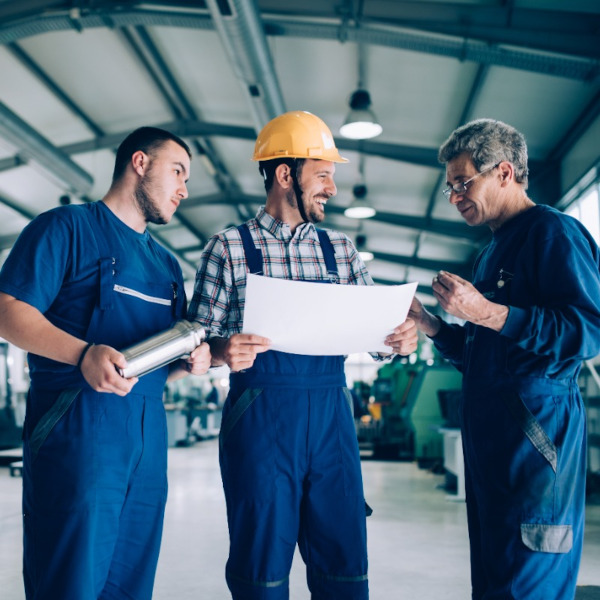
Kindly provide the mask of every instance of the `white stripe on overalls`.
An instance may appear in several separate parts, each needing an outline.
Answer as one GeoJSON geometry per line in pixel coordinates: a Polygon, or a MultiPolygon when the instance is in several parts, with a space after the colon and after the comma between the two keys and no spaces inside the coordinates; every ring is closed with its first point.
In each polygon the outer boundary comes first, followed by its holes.
{"type": "Polygon", "coordinates": [[[135,297],[153,303],[169,306],[171,305],[171,299],[167,299],[150,296],[137,291],[130,288],[115,284],[113,289],[114,291],[135,297]]]}

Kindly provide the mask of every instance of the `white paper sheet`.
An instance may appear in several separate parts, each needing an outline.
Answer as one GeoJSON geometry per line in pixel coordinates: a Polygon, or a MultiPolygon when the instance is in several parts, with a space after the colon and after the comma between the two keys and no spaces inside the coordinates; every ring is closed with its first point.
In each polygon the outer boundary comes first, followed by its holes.
{"type": "Polygon", "coordinates": [[[417,287],[417,282],[394,286],[338,285],[286,280],[249,274],[247,280],[243,329],[243,333],[252,333],[264,336],[271,340],[273,350],[310,355],[344,355],[360,352],[392,352],[391,348],[383,343],[394,328],[404,322],[417,287]]]}

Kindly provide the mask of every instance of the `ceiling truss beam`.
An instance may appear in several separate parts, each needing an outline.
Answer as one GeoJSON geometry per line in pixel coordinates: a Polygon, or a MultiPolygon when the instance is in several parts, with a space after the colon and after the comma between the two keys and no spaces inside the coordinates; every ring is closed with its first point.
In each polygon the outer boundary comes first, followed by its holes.
{"type": "MultiPolygon", "coordinates": [[[[546,42],[562,36],[545,34],[536,38],[523,34],[516,38],[510,35],[511,27],[503,29],[504,36],[487,39],[483,34],[485,27],[459,28],[453,29],[445,25],[447,35],[440,35],[439,26],[433,21],[419,23],[418,29],[376,23],[367,20],[358,26],[341,25],[338,20],[279,17],[268,14],[261,15],[266,36],[286,36],[346,41],[390,47],[448,57],[460,60],[507,67],[585,81],[595,81],[600,74],[598,34],[591,21],[598,18],[597,14],[567,13],[573,19],[577,19],[577,31],[568,37],[571,41],[568,47],[553,47],[550,54],[546,42]],[[573,56],[572,41],[577,41],[585,57],[573,56]]],[[[148,26],[162,26],[213,29],[214,25],[208,14],[192,9],[188,12],[180,10],[150,10],[134,7],[128,2],[99,4],[92,8],[80,9],[75,20],[71,9],[64,6],[52,6],[46,11],[19,17],[8,14],[4,19],[0,4],[0,43],[7,44],[29,36],[57,30],[82,30],[90,28],[103,27],[110,23],[115,27],[148,26]]],[[[530,11],[535,18],[529,19],[529,24],[551,12],[558,18],[564,15],[563,11],[538,11],[530,11]]],[[[476,12],[477,7],[469,6],[469,10],[476,12]]],[[[161,6],[165,3],[154,3],[161,6]]]]}
{"type": "Polygon", "coordinates": [[[6,106],[4,103],[0,102],[0,135],[17,149],[20,159],[26,162],[31,161],[38,164],[43,170],[53,178],[60,180],[70,191],[79,195],[83,195],[90,191],[93,184],[93,179],[91,175],[71,159],[69,155],[53,144],[6,106]]]}
{"type": "MultiPolygon", "coordinates": [[[[335,143],[339,150],[346,151],[355,151],[363,154],[430,168],[442,168],[437,160],[437,148],[430,148],[365,140],[360,141],[335,137],[335,143]]],[[[191,119],[183,119],[155,125],[166,129],[181,137],[227,137],[247,140],[253,143],[257,137],[254,129],[250,127],[213,123],[191,119]]],[[[71,155],[115,148],[129,132],[127,131],[101,136],[96,138],[68,144],[60,147],[61,152],[71,155]]],[[[14,156],[0,160],[0,171],[15,168],[15,161],[14,156]]],[[[536,161],[530,161],[530,168],[535,169],[536,161]]]]}
{"type": "MultiPolygon", "coordinates": [[[[461,221],[453,221],[437,219],[428,219],[402,214],[379,211],[370,221],[412,229],[423,230],[430,233],[455,238],[460,238],[477,244],[486,237],[488,233],[476,228],[472,228],[461,221]]],[[[234,202],[259,206],[265,203],[265,196],[247,194],[233,198],[226,194],[212,194],[205,196],[189,198],[181,206],[179,210],[185,211],[202,206],[221,204],[230,204],[234,202]]],[[[345,208],[329,203],[326,210],[330,215],[343,215],[345,208]]]]}

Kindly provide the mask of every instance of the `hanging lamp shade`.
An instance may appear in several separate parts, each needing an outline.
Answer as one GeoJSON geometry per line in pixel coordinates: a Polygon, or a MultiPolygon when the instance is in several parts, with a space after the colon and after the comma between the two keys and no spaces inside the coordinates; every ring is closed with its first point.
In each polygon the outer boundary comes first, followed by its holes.
{"type": "Polygon", "coordinates": [[[352,95],[350,101],[350,111],[344,123],[340,129],[340,134],[344,137],[351,139],[369,139],[377,136],[382,133],[382,127],[379,123],[374,113],[370,107],[371,103],[370,95],[368,91],[363,89],[358,89],[352,95]]]}
{"type": "Polygon", "coordinates": [[[366,247],[367,238],[366,235],[361,233],[362,234],[357,234],[356,239],[356,247],[363,262],[367,262],[374,259],[374,254],[371,252],[365,249],[366,247]]]}
{"type": "Polygon", "coordinates": [[[363,184],[356,184],[353,189],[353,202],[345,209],[344,214],[347,217],[355,219],[364,219],[372,217],[376,214],[376,210],[369,203],[366,199],[367,193],[367,186],[363,184]]]}

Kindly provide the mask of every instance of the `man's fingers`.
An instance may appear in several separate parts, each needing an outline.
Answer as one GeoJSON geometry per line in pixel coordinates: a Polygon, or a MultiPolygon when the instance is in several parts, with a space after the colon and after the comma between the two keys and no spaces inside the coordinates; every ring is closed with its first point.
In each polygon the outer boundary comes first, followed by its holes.
{"type": "Polygon", "coordinates": [[[190,354],[189,358],[185,359],[185,367],[188,372],[195,375],[200,375],[206,373],[210,367],[211,363],[211,354],[209,345],[204,341],[200,346],[196,347],[190,354]]]}
{"type": "Polygon", "coordinates": [[[208,369],[210,366],[212,355],[211,357],[210,346],[205,342],[203,342],[190,353],[190,357],[185,361],[191,366],[187,368],[191,372],[205,367],[208,369]]]}
{"type": "Polygon", "coordinates": [[[417,337],[417,329],[415,321],[411,319],[407,319],[406,321],[394,329],[393,333],[387,337],[384,343],[393,348],[395,352],[399,352],[401,349],[403,354],[412,352],[414,346],[416,349],[417,337]]]}
{"type": "Polygon", "coordinates": [[[230,344],[235,345],[257,345],[261,346],[270,345],[270,341],[268,338],[254,334],[235,334],[229,340],[230,344]]]}
{"type": "Polygon", "coordinates": [[[394,333],[402,333],[410,330],[416,328],[416,326],[415,321],[411,318],[407,318],[405,321],[394,329],[394,333]]]}
{"type": "Polygon", "coordinates": [[[231,337],[228,345],[230,354],[245,354],[250,353],[254,354],[267,351],[270,347],[270,340],[262,336],[251,334],[239,334],[231,337]]]}
{"type": "Polygon", "coordinates": [[[118,351],[114,350],[114,353],[109,355],[108,357],[111,362],[118,367],[122,369],[123,369],[127,366],[127,362],[124,355],[118,351]]]}
{"type": "Polygon", "coordinates": [[[115,370],[115,375],[111,375],[100,379],[95,386],[93,386],[96,391],[111,393],[121,396],[127,395],[138,381],[138,377],[133,377],[128,379],[121,377],[115,370]]]}
{"type": "Polygon", "coordinates": [[[252,346],[252,347],[255,354],[260,353],[267,352],[270,348],[270,344],[256,344],[252,346]]]}
{"type": "Polygon", "coordinates": [[[438,272],[437,276],[433,279],[435,280],[443,286],[449,289],[453,288],[455,286],[469,284],[469,282],[461,277],[455,274],[443,270],[438,272]]]}
{"type": "Polygon", "coordinates": [[[452,284],[451,280],[443,276],[441,272],[433,278],[432,283],[432,287],[434,294],[443,294],[447,292],[452,284]]]}

